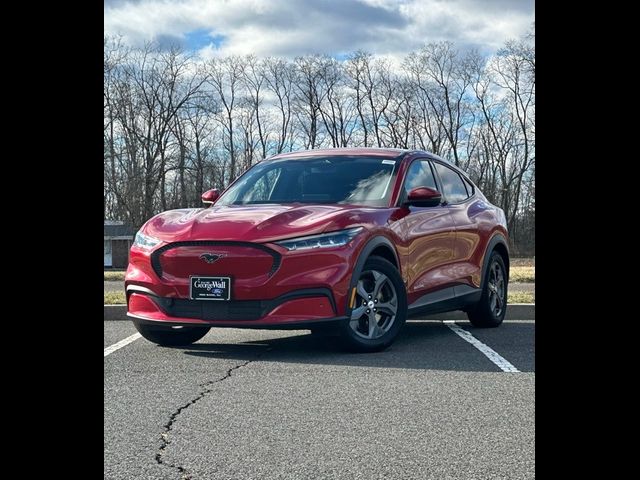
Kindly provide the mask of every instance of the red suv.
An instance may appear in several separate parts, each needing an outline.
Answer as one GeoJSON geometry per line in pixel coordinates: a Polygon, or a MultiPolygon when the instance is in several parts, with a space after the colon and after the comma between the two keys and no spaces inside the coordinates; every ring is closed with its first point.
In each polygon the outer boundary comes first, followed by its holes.
{"type": "Polygon", "coordinates": [[[221,194],[212,189],[201,196],[208,207],[172,210],[154,216],[140,229],[132,246],[125,284],[129,315],[144,338],[161,345],[186,345],[201,339],[211,327],[309,329],[313,332],[335,329],[350,350],[378,352],[391,344],[409,315],[464,310],[474,326],[497,327],[505,317],[509,266],[507,233],[504,212],[486,199],[464,172],[435,155],[422,151],[361,148],[302,151],[276,155],[254,165],[221,194]]]}

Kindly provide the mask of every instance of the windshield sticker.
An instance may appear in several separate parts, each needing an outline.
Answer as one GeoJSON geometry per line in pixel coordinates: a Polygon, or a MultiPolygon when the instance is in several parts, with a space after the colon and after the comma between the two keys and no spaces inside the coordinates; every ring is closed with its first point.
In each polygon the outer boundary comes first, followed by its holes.
{"type": "Polygon", "coordinates": [[[386,164],[395,165],[396,161],[394,160],[382,160],[382,164],[386,164]]]}

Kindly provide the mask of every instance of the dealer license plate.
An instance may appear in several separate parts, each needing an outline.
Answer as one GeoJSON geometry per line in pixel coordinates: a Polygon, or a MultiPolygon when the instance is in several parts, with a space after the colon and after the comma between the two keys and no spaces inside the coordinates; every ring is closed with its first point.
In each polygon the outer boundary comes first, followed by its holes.
{"type": "Polygon", "coordinates": [[[190,298],[196,300],[218,300],[227,301],[230,299],[231,287],[231,277],[200,277],[192,276],[190,279],[190,298]]]}

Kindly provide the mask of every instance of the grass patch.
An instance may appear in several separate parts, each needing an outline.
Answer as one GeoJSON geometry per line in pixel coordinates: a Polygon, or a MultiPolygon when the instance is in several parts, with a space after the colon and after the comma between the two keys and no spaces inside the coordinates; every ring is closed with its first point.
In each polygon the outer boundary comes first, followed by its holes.
{"type": "Polygon", "coordinates": [[[104,292],[104,304],[126,304],[125,292],[116,291],[118,292],[104,292]]]}
{"type": "Polygon", "coordinates": [[[516,266],[531,267],[535,267],[535,257],[511,257],[510,260],[510,264],[512,267],[516,266]]]}
{"type": "Polygon", "coordinates": [[[516,292],[508,292],[508,297],[507,302],[508,304],[515,303],[535,303],[535,298],[534,293],[530,292],[514,291],[516,292]]]}
{"type": "Polygon", "coordinates": [[[125,276],[126,271],[105,271],[104,274],[104,281],[123,281],[125,276]]]}
{"type": "Polygon", "coordinates": [[[535,283],[535,267],[531,266],[511,266],[509,274],[509,282],[531,283],[535,283]]]}

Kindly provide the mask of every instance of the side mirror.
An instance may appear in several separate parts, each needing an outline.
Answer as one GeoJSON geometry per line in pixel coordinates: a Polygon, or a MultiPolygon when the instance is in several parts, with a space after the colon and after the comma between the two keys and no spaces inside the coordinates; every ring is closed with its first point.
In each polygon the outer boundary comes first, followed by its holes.
{"type": "Polygon", "coordinates": [[[427,187],[416,187],[409,192],[407,199],[403,204],[409,206],[428,207],[437,206],[441,204],[442,198],[441,193],[434,189],[427,187]]]}
{"type": "Polygon", "coordinates": [[[220,194],[218,190],[216,189],[212,189],[203,193],[201,197],[203,203],[208,204],[212,204],[219,198],[220,194]]]}

